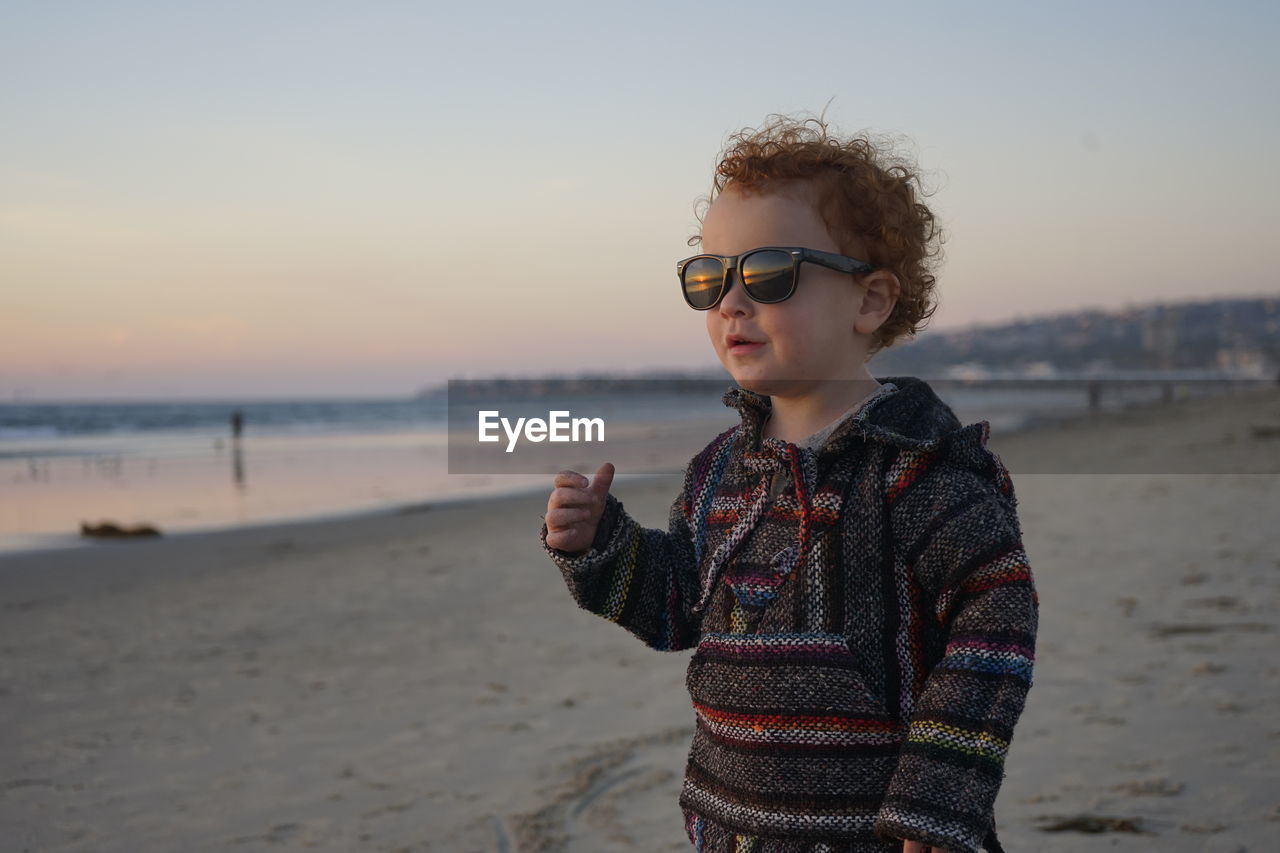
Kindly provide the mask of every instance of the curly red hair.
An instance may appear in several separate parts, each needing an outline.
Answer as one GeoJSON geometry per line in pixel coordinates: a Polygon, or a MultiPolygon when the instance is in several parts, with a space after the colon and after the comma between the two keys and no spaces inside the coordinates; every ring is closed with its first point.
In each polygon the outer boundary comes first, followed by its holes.
{"type": "MultiPolygon", "coordinates": [[[[887,140],[875,140],[865,133],[849,137],[833,136],[823,118],[797,119],[783,115],[771,115],[760,128],[747,128],[731,135],[717,163],[712,192],[705,200],[708,206],[731,182],[736,189],[758,192],[777,182],[802,181],[814,189],[818,212],[843,253],[850,255],[858,242],[867,251],[864,260],[896,273],[901,292],[891,314],[873,335],[869,356],[922,329],[937,308],[935,271],[941,260],[943,233],[932,211],[920,200],[925,194],[916,164],[895,153],[887,140]]],[[[702,239],[697,234],[688,241],[693,245],[702,239]]],[[[705,208],[697,217],[701,223],[705,208]]]]}

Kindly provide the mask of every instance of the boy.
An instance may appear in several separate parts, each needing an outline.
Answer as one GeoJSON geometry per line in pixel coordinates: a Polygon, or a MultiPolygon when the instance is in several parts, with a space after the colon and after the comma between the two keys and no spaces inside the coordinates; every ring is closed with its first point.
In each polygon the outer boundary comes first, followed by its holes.
{"type": "Polygon", "coordinates": [[[964,426],[924,381],[913,377],[872,378],[865,366],[870,355],[917,329],[933,311],[934,276],[929,272],[940,238],[931,212],[917,199],[910,167],[890,162],[866,138],[834,138],[820,120],[775,119],[759,130],[738,133],[721,159],[700,236],[706,253],[678,264],[681,289],[689,306],[704,311],[712,345],[736,383],[723,397],[742,417],[690,461],[666,531],[641,528],[609,490],[615,469],[606,462],[591,481],[571,470],[557,474],[540,536],[579,605],[621,625],[658,651],[694,650],[686,678],[697,722],[679,802],[692,845],[706,853],[854,851],[999,851],[993,810],[1008,745],[1031,682],[1039,603],[1021,536],[1013,484],[999,458],[987,448],[988,421],[964,426]]]}

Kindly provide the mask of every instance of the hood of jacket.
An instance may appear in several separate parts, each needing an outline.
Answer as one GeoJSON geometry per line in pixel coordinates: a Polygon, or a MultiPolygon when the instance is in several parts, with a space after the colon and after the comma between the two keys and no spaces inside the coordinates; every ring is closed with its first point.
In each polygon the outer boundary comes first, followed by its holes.
{"type": "MultiPolygon", "coordinates": [[[[906,450],[944,453],[950,464],[968,469],[999,485],[1003,479],[1002,467],[986,446],[989,436],[989,422],[984,420],[965,426],[925,380],[910,376],[888,376],[877,381],[894,384],[898,389],[874,402],[837,426],[824,444],[813,452],[819,466],[846,452],[853,443],[860,441],[877,442],[906,450]]],[[[754,457],[782,456],[791,445],[779,439],[762,439],[763,427],[772,407],[770,398],[734,385],[721,397],[725,405],[738,409],[741,416],[741,438],[745,454],[754,457]]]]}

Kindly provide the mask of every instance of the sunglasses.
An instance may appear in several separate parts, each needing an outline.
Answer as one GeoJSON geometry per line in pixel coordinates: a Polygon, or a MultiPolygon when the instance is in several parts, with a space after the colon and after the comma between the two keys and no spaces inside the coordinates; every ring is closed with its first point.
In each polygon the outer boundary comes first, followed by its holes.
{"type": "Polygon", "coordinates": [[[732,285],[730,272],[737,268],[747,296],[759,303],[770,304],[782,302],[794,295],[798,279],[800,262],[810,262],[841,272],[855,274],[869,273],[876,269],[873,265],[844,255],[798,247],[761,247],[736,256],[702,254],[677,262],[677,270],[685,301],[695,310],[707,310],[716,306],[732,285]]]}

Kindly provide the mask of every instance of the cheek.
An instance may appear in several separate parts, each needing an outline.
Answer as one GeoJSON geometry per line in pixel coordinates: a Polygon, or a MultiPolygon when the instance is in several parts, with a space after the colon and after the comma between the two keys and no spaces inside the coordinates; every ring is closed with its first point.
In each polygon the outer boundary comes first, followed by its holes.
{"type": "Polygon", "coordinates": [[[777,312],[771,319],[768,330],[770,338],[777,341],[779,348],[786,352],[799,352],[804,350],[808,341],[812,336],[812,329],[803,316],[797,312],[777,312]]]}

